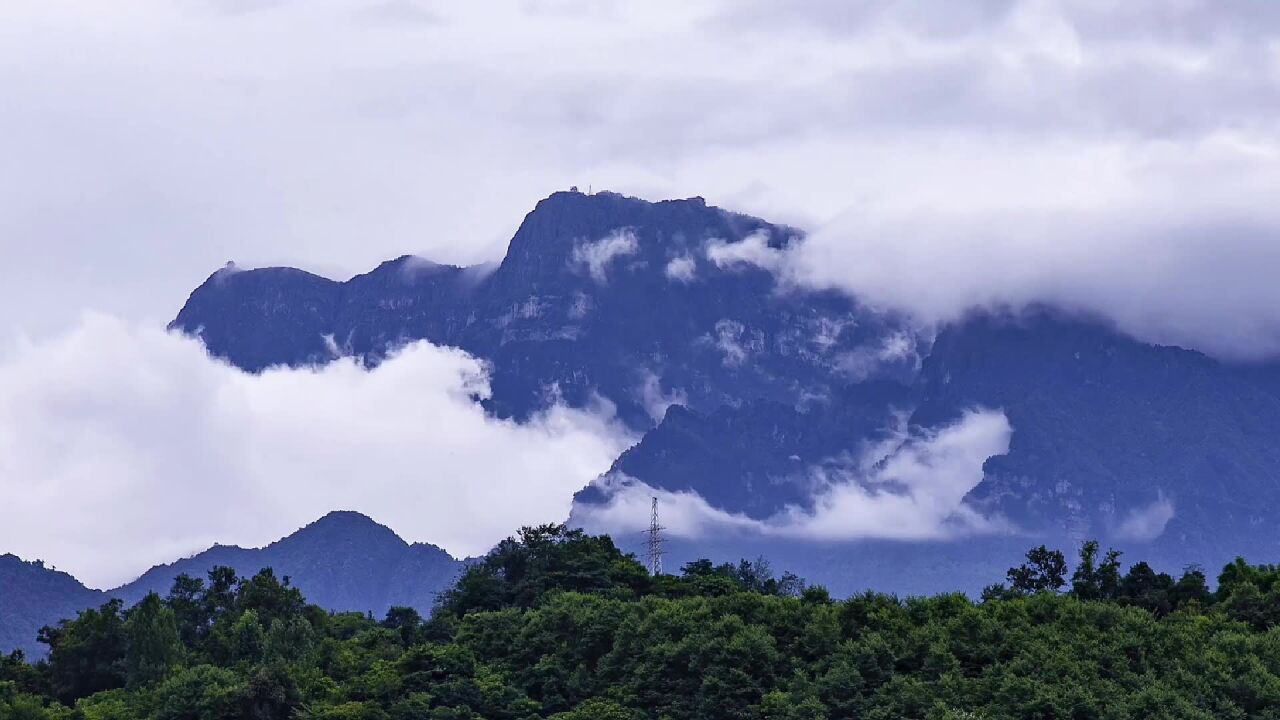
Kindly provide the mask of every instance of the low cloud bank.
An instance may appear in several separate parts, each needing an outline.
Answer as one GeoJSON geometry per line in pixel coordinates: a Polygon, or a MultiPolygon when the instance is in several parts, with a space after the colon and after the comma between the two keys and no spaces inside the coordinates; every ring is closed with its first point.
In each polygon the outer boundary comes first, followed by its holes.
{"type": "Polygon", "coordinates": [[[98,588],[125,582],[151,565],[197,551],[215,542],[261,546],[337,508],[366,512],[410,540],[435,542],[459,557],[479,553],[520,525],[561,520],[568,514],[572,494],[604,470],[630,441],[605,408],[587,412],[557,407],[523,425],[487,417],[473,399],[489,392],[483,364],[462,352],[419,342],[408,346],[371,372],[346,359],[316,369],[274,369],[253,376],[210,358],[196,340],[130,324],[110,316],[90,314],[70,332],[46,341],[25,341],[0,367],[0,551],[44,560],[98,588]]]}
{"type": "MultiPolygon", "coordinates": [[[[141,321],[167,322],[178,299],[229,257],[250,265],[299,264],[336,278],[410,251],[455,265],[499,260],[520,217],[551,190],[585,183],[651,198],[703,196],[713,204],[811,230],[806,277],[937,320],[976,305],[1057,301],[1098,310],[1140,337],[1254,358],[1280,352],[1280,248],[1275,196],[1280,183],[1280,5],[1274,2],[1034,0],[946,3],[726,0],[692,3],[497,2],[372,4],[338,0],[132,0],[128,13],[102,0],[7,0],[0,18],[5,160],[0,166],[0,268],[22,268],[0,282],[0,353],[9,328],[62,329],[81,307],[103,308],[141,321]]],[[[767,264],[773,256],[757,239],[738,249],[767,264]]],[[[693,279],[693,265],[669,265],[674,282],[693,279]]],[[[604,255],[596,255],[597,279],[606,277],[604,255]]]]}
{"type": "Polygon", "coordinates": [[[981,409],[968,412],[954,423],[931,431],[909,434],[904,426],[895,437],[865,449],[855,457],[838,459],[810,469],[816,491],[812,510],[790,507],[763,521],[715,508],[695,492],[659,490],[637,479],[617,474],[598,480],[609,500],[602,504],[575,504],[572,521],[588,530],[622,535],[641,531],[647,524],[651,497],[658,497],[663,525],[676,537],[699,537],[710,533],[744,532],[799,539],[842,540],[877,538],[915,540],[944,538],[1009,529],[999,518],[986,518],[963,502],[966,494],[982,480],[985,459],[1007,452],[1013,429],[1002,411],[981,409]]]}
{"type": "MultiPolygon", "coordinates": [[[[875,304],[906,310],[923,323],[933,325],[956,320],[975,308],[1003,310],[1044,302],[1105,317],[1123,331],[1146,342],[1191,347],[1228,360],[1254,360],[1280,356],[1280,284],[1273,279],[1280,262],[1280,213],[1272,204],[1251,204],[1260,190],[1239,188],[1239,201],[1223,197],[1220,189],[1205,189],[1202,194],[1151,192],[1141,199],[1100,207],[1018,208],[1014,199],[1009,207],[976,211],[931,208],[900,212],[852,212],[819,229],[782,261],[773,256],[765,263],[795,284],[843,289],[875,304]]],[[[1248,185],[1237,177],[1229,186],[1248,185]]]]}

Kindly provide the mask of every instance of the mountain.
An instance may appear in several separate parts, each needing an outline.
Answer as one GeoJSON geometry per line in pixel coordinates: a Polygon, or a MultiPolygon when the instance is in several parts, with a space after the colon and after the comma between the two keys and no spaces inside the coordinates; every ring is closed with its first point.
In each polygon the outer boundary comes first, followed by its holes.
{"type": "MultiPolygon", "coordinates": [[[[897,408],[910,408],[914,401],[911,387],[888,381],[869,381],[835,389],[824,400],[799,407],[771,400],[750,400],[701,413],[673,404],[660,423],[616,460],[608,474],[621,473],[661,489],[677,492],[694,491],[716,508],[763,521],[787,505],[809,510],[814,496],[804,470],[853,449],[859,441],[884,441],[891,433],[889,419],[897,408]]],[[[591,504],[608,500],[597,485],[592,485],[575,495],[576,502],[591,504]]]]}
{"type": "MultiPolygon", "coordinates": [[[[652,203],[611,193],[553,193],[526,216],[497,267],[455,268],[405,256],[341,283],[287,268],[218,271],[193,292],[171,327],[202,338],[209,351],[249,371],[356,356],[371,368],[402,343],[416,339],[457,346],[491,363],[494,414],[520,419],[557,399],[579,407],[604,396],[642,439],[605,471],[672,492],[696,493],[715,509],[757,521],[814,510],[816,471],[837,464],[883,468],[888,456],[867,459],[869,450],[931,437],[977,407],[1004,414],[1012,430],[1007,452],[989,457],[964,500],[966,511],[982,518],[994,534],[957,540],[825,542],[731,534],[672,542],[673,559],[718,553],[726,559],[759,551],[836,588],[853,589],[875,582],[881,590],[929,591],[997,576],[1017,558],[1014,548],[1045,542],[1066,547],[1092,536],[1176,569],[1184,563],[1220,564],[1239,551],[1264,561],[1280,552],[1276,523],[1268,512],[1280,499],[1280,368],[1244,367],[1184,349],[1138,342],[1100,319],[1049,307],[974,313],[927,336],[903,318],[843,294],[794,287],[773,273],[786,250],[804,239],[799,231],[710,206],[699,198],[652,203]]],[[[608,503],[617,484],[602,481],[577,493],[578,509],[608,503]]],[[[887,488],[867,485],[869,496],[887,488]]]]}
{"type": "Polygon", "coordinates": [[[392,606],[410,606],[429,611],[438,592],[448,586],[461,568],[461,563],[433,544],[407,543],[388,528],[357,512],[341,511],[331,513],[284,538],[257,550],[219,545],[191,557],[151,568],[136,580],[110,592],[130,605],[150,592],[167,593],[178,574],[204,578],[210,568],[221,565],[235,568],[241,576],[248,576],[265,567],[273,568],[278,576],[286,576],[315,603],[330,610],[371,612],[380,617],[392,606]]]}
{"type": "Polygon", "coordinates": [[[1280,556],[1280,526],[1271,509],[1280,506],[1280,399],[1258,383],[1256,373],[1185,349],[1144,344],[1113,331],[1097,321],[1040,310],[1016,318],[982,315],[941,332],[920,376],[921,400],[912,421],[922,426],[935,425],[971,406],[1002,407],[1015,431],[1007,454],[989,459],[983,481],[968,495],[975,507],[1007,516],[1022,527],[1060,531],[1072,538],[1109,537],[1121,541],[1160,541],[1152,555],[1185,561],[1217,562],[1241,551],[1259,559],[1280,556]]]}
{"type": "Polygon", "coordinates": [[[0,653],[20,649],[30,657],[41,656],[46,648],[36,642],[36,634],[41,627],[64,617],[74,617],[77,611],[106,602],[107,596],[103,593],[86,587],[69,574],[51,568],[39,561],[25,561],[11,554],[0,555],[0,653]]]}
{"type": "Polygon", "coordinates": [[[426,614],[433,606],[436,594],[450,585],[463,565],[437,546],[405,542],[388,528],[359,513],[342,511],[331,513],[288,536],[259,549],[218,545],[191,557],[151,568],[135,581],[106,592],[88,589],[69,575],[7,555],[0,558],[0,651],[19,647],[32,656],[43,654],[44,648],[34,641],[37,629],[116,596],[130,606],[151,591],[166,595],[178,575],[186,574],[203,579],[214,566],[232,566],[242,578],[268,567],[300,589],[311,601],[330,610],[370,612],[381,618],[391,606],[412,606],[426,614]]]}
{"type": "Polygon", "coordinates": [[[515,232],[504,260],[496,267],[456,268],[407,256],[384,263],[369,273],[339,283],[292,268],[221,269],[194,291],[170,327],[201,338],[210,352],[252,372],[273,365],[324,363],[339,355],[356,356],[372,366],[406,341],[419,339],[459,347],[492,363],[492,410],[500,416],[522,418],[545,406],[553,386],[564,403],[585,407],[598,393],[616,404],[620,418],[638,430],[651,427],[671,400],[703,412],[755,398],[792,404],[825,394],[868,372],[904,378],[915,368],[916,357],[909,352],[869,367],[868,359],[881,352],[888,337],[900,337],[904,323],[835,292],[777,291],[772,273],[743,258],[775,252],[798,240],[796,230],[709,206],[700,198],[652,203],[611,193],[559,192],[538,203],[515,232]]]}

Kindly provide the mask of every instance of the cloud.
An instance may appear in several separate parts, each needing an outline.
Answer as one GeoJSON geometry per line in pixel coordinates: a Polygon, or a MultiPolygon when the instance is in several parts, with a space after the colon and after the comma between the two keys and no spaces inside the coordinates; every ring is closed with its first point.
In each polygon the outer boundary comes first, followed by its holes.
{"type": "MultiPolygon", "coordinates": [[[[243,405],[304,372],[247,380],[175,359],[165,372],[129,373],[152,365],[170,340],[146,340],[151,353],[137,358],[116,347],[102,359],[119,377],[100,378],[135,391],[115,404],[86,405],[56,389],[81,384],[96,353],[77,314],[88,306],[125,318],[115,333],[135,340],[169,321],[190,289],[230,258],[249,266],[292,263],[336,278],[408,252],[456,265],[499,258],[520,217],[549,191],[587,183],[653,198],[703,196],[716,204],[807,228],[808,240],[785,256],[758,238],[741,247],[708,249],[727,264],[768,266],[791,282],[848,290],[876,304],[906,308],[924,323],[946,322],[970,307],[1050,301],[1100,312],[1141,338],[1250,358],[1280,353],[1280,222],[1274,196],[1280,184],[1280,18],[1275,3],[1015,1],[946,4],[733,1],[679,4],[562,2],[376,3],[362,16],[345,0],[135,0],[7,0],[0,23],[0,81],[7,102],[0,120],[7,158],[0,168],[0,366],[46,394],[16,403],[23,383],[5,380],[6,406],[36,408],[29,428],[3,406],[6,471],[16,466],[14,448],[68,467],[99,442],[109,470],[155,464],[171,482],[193,473],[150,442],[185,447],[210,468],[233,463],[177,431],[188,405],[235,429],[212,396],[243,405]],[[192,403],[138,407],[151,385],[175,384],[190,372],[192,403]],[[59,339],[24,348],[9,342],[14,326],[59,339]],[[38,360],[83,338],[79,360],[38,360]],[[133,424],[108,419],[117,410],[140,416],[133,424]],[[50,415],[57,407],[87,414],[80,419],[50,415]]],[[[29,454],[18,479],[6,473],[2,507],[35,502],[39,465],[29,454]]],[[[731,361],[751,348],[746,331],[727,325],[707,340],[731,361]]],[[[340,364],[320,374],[340,387],[379,388],[380,373],[358,381],[340,364]]],[[[205,490],[189,489],[190,504],[168,495],[168,509],[211,504],[205,490]]],[[[96,541],[69,528],[58,557],[96,541]]],[[[280,455],[271,461],[244,471],[256,481],[281,468],[280,455]]],[[[241,438],[223,441],[249,458],[266,451],[241,438]]],[[[57,561],[28,535],[22,546],[57,561]]],[[[426,432],[415,413],[404,431],[426,432]]],[[[106,349],[111,332],[92,337],[106,349]]]]}
{"type": "Polygon", "coordinates": [[[109,316],[90,313],[71,332],[42,342],[26,342],[0,369],[0,548],[28,558],[41,558],[99,588],[125,581],[150,566],[222,542],[257,545],[274,540],[333,509],[351,509],[369,514],[411,540],[437,542],[458,557],[482,552],[522,524],[556,521],[567,516],[571,495],[604,470],[630,441],[605,408],[586,413],[558,407],[524,425],[487,417],[473,399],[489,392],[483,364],[463,353],[421,342],[410,345],[371,372],[348,360],[315,369],[274,369],[252,376],[208,357],[199,341],[137,326],[109,316]]]}
{"type": "Polygon", "coordinates": [[[743,364],[751,354],[761,350],[764,342],[763,334],[758,330],[750,329],[740,322],[729,319],[721,319],[716,322],[714,339],[709,335],[703,337],[722,354],[722,364],[726,367],[737,367],[743,364]]]}
{"type": "Polygon", "coordinates": [[[1143,196],[1096,207],[1017,208],[1012,201],[1006,208],[968,211],[928,208],[892,213],[853,212],[814,232],[788,256],[783,272],[790,283],[843,289],[875,304],[906,310],[925,325],[954,321],[973,308],[1001,309],[1043,302],[1105,316],[1126,332],[1145,341],[1191,347],[1228,359],[1250,360],[1280,355],[1280,286],[1272,278],[1280,263],[1280,213],[1274,206],[1251,203],[1267,172],[1241,164],[1235,176],[1192,194],[1189,186],[1176,192],[1158,189],[1161,166],[1184,161],[1161,155],[1150,159],[1151,183],[1143,196]]]}
{"type": "Polygon", "coordinates": [[[656,422],[660,422],[665,416],[667,410],[673,405],[684,405],[688,403],[687,394],[682,390],[676,387],[669,392],[663,392],[660,376],[646,369],[638,394],[642,404],[650,418],[656,422]]]}
{"type": "Polygon", "coordinates": [[[600,239],[575,245],[571,258],[571,264],[586,270],[597,284],[606,284],[609,267],[616,259],[635,254],[639,248],[634,231],[628,228],[621,228],[600,239]]]}
{"type": "Polygon", "coordinates": [[[1116,527],[1115,534],[1118,538],[1146,541],[1152,540],[1160,536],[1169,522],[1175,515],[1174,503],[1160,492],[1158,497],[1149,504],[1131,509],[1116,527]]]}
{"type": "Polygon", "coordinates": [[[871,344],[858,347],[839,355],[836,359],[836,365],[839,370],[849,376],[852,381],[859,382],[873,376],[887,364],[901,361],[914,356],[918,363],[919,356],[916,350],[916,339],[906,332],[898,331],[884,336],[871,344]]]}
{"type": "Polygon", "coordinates": [[[230,258],[248,265],[295,264],[334,277],[363,271],[406,252],[456,264],[498,259],[519,218],[549,191],[587,183],[653,198],[703,196],[719,205],[814,230],[815,278],[938,318],[967,303],[1057,300],[1095,305],[1132,332],[1241,357],[1274,354],[1280,311],[1269,276],[1277,264],[1274,188],[1280,185],[1280,65],[1274,49],[1280,15],[1272,3],[983,0],[936,7],[886,2],[728,0],[680,4],[379,1],[358,13],[348,1],[138,0],[123,8],[93,0],[8,0],[0,25],[0,82],[7,102],[0,123],[8,154],[0,169],[0,266],[23,269],[0,284],[0,334],[17,325],[42,333],[69,325],[84,306],[163,325],[193,286],[230,258]]]}
{"type": "Polygon", "coordinates": [[[648,527],[651,498],[658,498],[662,525],[673,537],[694,538],[734,531],[764,533],[769,531],[769,526],[762,522],[745,516],[724,511],[712,506],[699,494],[689,491],[670,491],[653,487],[641,481],[621,473],[612,473],[597,480],[596,485],[607,495],[607,502],[600,504],[574,504],[569,523],[593,533],[609,533],[616,537],[628,537],[648,527]]]}
{"type": "Polygon", "coordinates": [[[355,17],[362,21],[394,27],[417,29],[423,26],[435,25],[443,22],[443,18],[426,4],[415,0],[385,0],[366,5],[355,12],[355,17]]]}
{"type": "Polygon", "coordinates": [[[686,284],[692,282],[696,276],[696,262],[692,257],[684,256],[672,258],[665,267],[665,275],[670,280],[681,282],[686,284]]]}
{"type": "Polygon", "coordinates": [[[739,268],[745,266],[753,266],[774,272],[781,270],[786,262],[786,254],[780,249],[772,247],[768,244],[768,234],[764,232],[756,232],[737,242],[729,243],[718,239],[707,244],[706,256],[719,268],[739,268]]]}
{"type": "Polygon", "coordinates": [[[964,496],[983,479],[983,464],[990,457],[1007,453],[1013,429],[1002,411],[972,410],[950,425],[930,431],[909,432],[902,426],[897,435],[856,455],[809,468],[815,490],[812,509],[790,507],[763,521],[717,509],[695,492],[660,490],[618,473],[597,481],[608,500],[602,504],[575,504],[571,521],[588,529],[623,534],[641,530],[645,525],[650,498],[658,497],[664,526],[675,536],[696,538],[708,534],[740,532],[810,540],[845,540],[875,538],[910,540],[949,538],[978,533],[1004,532],[1011,529],[1002,519],[985,517],[964,502],[964,496]]]}
{"type": "Polygon", "coordinates": [[[923,539],[1001,528],[999,522],[982,517],[963,502],[965,495],[983,479],[983,465],[988,458],[1006,453],[1013,430],[1003,411],[973,410],[952,424],[923,434],[902,436],[881,458],[870,452],[853,465],[814,469],[824,489],[819,492],[814,511],[790,510],[778,521],[784,526],[801,527],[803,536],[830,539],[853,537],[881,537],[903,539],[923,539]]]}

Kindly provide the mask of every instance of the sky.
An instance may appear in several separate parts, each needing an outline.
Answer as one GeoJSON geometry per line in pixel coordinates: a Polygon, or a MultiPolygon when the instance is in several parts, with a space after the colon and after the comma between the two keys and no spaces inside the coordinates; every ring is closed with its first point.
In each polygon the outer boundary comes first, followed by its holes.
{"type": "MultiPolygon", "coordinates": [[[[279,383],[316,383],[368,413],[396,416],[396,405],[346,368],[247,381],[161,331],[196,285],[230,259],[243,267],[288,264],[342,279],[404,253],[460,264],[497,260],[524,214],[550,192],[578,184],[656,199],[689,196],[805,229],[809,239],[788,258],[761,258],[796,283],[839,288],[937,325],[972,309],[1047,301],[1099,313],[1140,339],[1186,346],[1235,361],[1280,355],[1280,203],[1280,5],[1264,2],[975,0],[955,3],[541,0],[471,3],[397,0],[6,0],[0,14],[0,393],[11,405],[0,439],[25,452],[0,461],[0,485],[89,481],[89,471],[62,468],[57,427],[85,427],[80,443],[102,442],[92,463],[152,482],[182,472],[151,428],[181,423],[285,423],[269,400],[279,383]],[[130,415],[121,399],[83,406],[64,389],[91,381],[154,390],[153,401],[130,415]]],[[[603,411],[553,419],[533,429],[496,426],[457,404],[458,366],[472,362],[436,348],[418,348],[396,361],[485,439],[527,443],[552,484],[563,470],[532,450],[578,442],[584,458],[604,457],[624,440],[603,411]]],[[[198,549],[207,538],[246,542],[289,531],[292,518],[274,525],[211,524],[164,547],[198,549]]],[[[243,439],[223,438],[261,478],[277,475],[283,461],[243,439]]],[[[45,555],[70,567],[97,568],[93,533],[45,555]]],[[[492,539],[488,529],[446,544],[460,553],[492,539]]],[[[410,523],[388,523],[415,539],[433,539],[410,523]]],[[[442,448],[413,461],[448,464],[442,448]]],[[[101,583],[129,574],[129,567],[101,571],[101,583]]],[[[40,533],[33,523],[11,532],[24,540],[40,533]]],[[[211,446],[190,451],[216,465],[211,446]]],[[[337,438],[350,416],[327,425],[337,438]]],[[[572,473],[590,479],[598,464],[572,473]]]]}
{"type": "Polygon", "coordinates": [[[342,278],[407,252],[454,264],[494,260],[535,200],[576,183],[657,199],[701,195],[722,206],[801,226],[820,240],[828,281],[937,320],[971,303],[1020,302],[1034,294],[1097,306],[1138,334],[1237,357],[1276,353],[1279,292],[1268,273],[1280,256],[1274,193],[1280,182],[1280,8],[1273,3],[986,0],[927,5],[819,0],[781,5],[761,0],[662,2],[521,0],[469,3],[395,0],[11,0],[0,6],[0,79],[6,107],[0,118],[0,348],[22,333],[40,336],[67,329],[86,308],[157,326],[170,320],[192,288],[229,259],[246,267],[287,263],[342,278]]]}

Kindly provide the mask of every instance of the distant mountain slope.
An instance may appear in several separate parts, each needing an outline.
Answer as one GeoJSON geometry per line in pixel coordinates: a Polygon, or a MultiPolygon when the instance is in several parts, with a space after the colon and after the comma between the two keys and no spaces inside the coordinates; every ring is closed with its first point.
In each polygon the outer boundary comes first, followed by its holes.
{"type": "Polygon", "coordinates": [[[195,556],[152,568],[135,581],[105,593],[87,588],[69,575],[8,555],[0,557],[0,652],[16,647],[36,656],[45,650],[34,641],[38,629],[116,596],[130,606],[152,591],[166,595],[180,573],[203,579],[211,568],[221,565],[235,568],[240,576],[249,576],[268,566],[279,576],[286,576],[314,602],[330,610],[371,612],[380,617],[393,605],[416,607],[425,614],[432,608],[436,594],[449,586],[460,571],[462,564],[434,545],[407,543],[389,529],[356,512],[334,512],[265,548],[255,549],[218,545],[195,556]]]}
{"type": "MultiPolygon", "coordinates": [[[[1020,316],[979,314],[941,331],[913,386],[886,393],[883,383],[862,383],[814,409],[747,403],[703,415],[672,409],[666,420],[620,457],[613,469],[665,490],[695,490],[716,507],[762,519],[788,504],[805,507],[804,469],[883,434],[889,407],[912,408],[910,423],[920,429],[941,427],[975,406],[1002,410],[1014,429],[1008,453],[987,460],[982,482],[967,495],[967,502],[984,514],[1009,520],[1020,536],[1068,546],[1090,537],[1142,550],[1144,556],[1175,569],[1190,561],[1215,566],[1238,553],[1269,560],[1280,556],[1280,524],[1274,516],[1280,496],[1280,399],[1258,383],[1257,370],[1234,366],[1186,349],[1147,345],[1120,334],[1098,321],[1042,308],[1020,316]]],[[[577,494],[578,503],[605,502],[601,489],[593,486],[577,494]]],[[[847,552],[858,555],[866,545],[848,545],[847,552]]]]}
{"type": "Polygon", "coordinates": [[[407,257],[385,263],[369,273],[339,283],[288,268],[220,269],[193,293],[170,327],[201,337],[210,352],[253,372],[271,365],[327,362],[339,354],[354,355],[372,364],[406,341],[420,339],[461,348],[493,363],[493,408],[499,415],[522,417],[545,406],[552,387],[565,402],[582,407],[599,394],[615,404],[621,417],[638,430],[652,426],[668,402],[677,400],[700,412],[754,398],[792,404],[808,396],[822,395],[872,371],[906,378],[917,363],[898,319],[871,311],[837,292],[778,291],[771,273],[742,258],[763,257],[794,241],[798,231],[709,206],[700,198],[652,203],[611,193],[560,192],[540,202],[519,227],[500,266],[461,269],[407,257]],[[870,364],[891,337],[899,337],[902,354],[870,364]]]}
{"type": "Polygon", "coordinates": [[[1241,552],[1270,560],[1280,554],[1280,526],[1274,514],[1280,498],[1280,398],[1261,389],[1248,371],[1181,348],[1146,345],[1113,331],[1099,322],[1042,311],[1015,318],[982,315],[941,332],[923,366],[920,383],[922,401],[912,420],[924,426],[937,424],[973,405],[1003,408],[1015,430],[1008,454],[988,460],[985,480],[969,494],[972,502],[988,511],[1002,513],[1024,527],[1079,538],[1089,536],[1144,541],[1160,537],[1162,544],[1216,556],[1241,552]]]}
{"type": "Polygon", "coordinates": [[[388,528],[357,512],[333,512],[290,535],[259,550],[219,545],[192,557],[152,568],[136,580],[110,592],[131,604],[150,592],[167,593],[175,577],[184,573],[202,579],[213,566],[223,565],[235,568],[244,577],[264,567],[272,567],[279,577],[286,576],[315,603],[332,610],[370,611],[379,616],[394,604],[430,610],[436,593],[449,586],[462,565],[437,546],[407,543],[388,528]]]}
{"type": "MultiPolygon", "coordinates": [[[[803,240],[795,230],[708,206],[699,198],[652,203],[609,193],[567,193],[547,197],[525,218],[497,268],[455,268],[404,257],[342,283],[283,268],[218,272],[194,292],[171,326],[201,337],[211,352],[253,372],[272,364],[324,363],[343,353],[374,365],[401,343],[420,338],[463,348],[493,364],[494,413],[522,418],[557,397],[579,407],[602,395],[643,438],[611,468],[661,489],[696,492],[717,508],[761,520],[787,508],[806,508],[813,501],[810,467],[857,453],[903,423],[917,434],[937,429],[976,406],[1004,412],[1013,430],[1008,453],[988,459],[966,503],[1009,528],[1016,546],[1032,540],[1068,545],[1090,535],[1134,549],[1174,570],[1185,561],[1215,565],[1238,551],[1264,561],[1280,556],[1280,526],[1272,518],[1280,490],[1280,365],[1241,367],[1180,348],[1146,345],[1102,322],[1044,307],[1016,315],[977,314],[926,337],[902,318],[836,293],[794,289],[773,276],[780,250],[803,240]]],[[[935,584],[915,591],[952,587],[951,577],[990,577],[992,558],[1006,550],[1004,539],[950,545],[830,544],[811,554],[799,543],[784,552],[805,562],[811,580],[854,588],[859,573],[880,579],[922,568],[935,584]]],[[[756,551],[757,544],[728,536],[693,545],[728,553],[756,551]]],[[[605,503],[609,489],[597,485],[577,493],[579,504],[605,503]]]]}
{"type": "Polygon", "coordinates": [[[36,634],[41,627],[64,617],[73,617],[77,611],[105,602],[107,595],[86,587],[69,574],[52,569],[37,561],[28,562],[10,554],[0,555],[0,653],[21,648],[30,658],[43,654],[45,648],[36,642],[36,634]]]}
{"type": "MultiPolygon", "coordinates": [[[[671,407],[661,423],[620,456],[611,469],[663,490],[696,492],[716,508],[763,520],[787,505],[809,509],[813,497],[804,470],[856,448],[861,443],[884,439],[890,432],[890,418],[894,410],[909,411],[915,403],[912,387],[888,381],[870,381],[834,390],[829,396],[799,407],[774,401],[756,400],[700,414],[678,405],[671,407]]],[[[595,484],[578,493],[575,500],[581,504],[606,501],[595,484]]]]}

